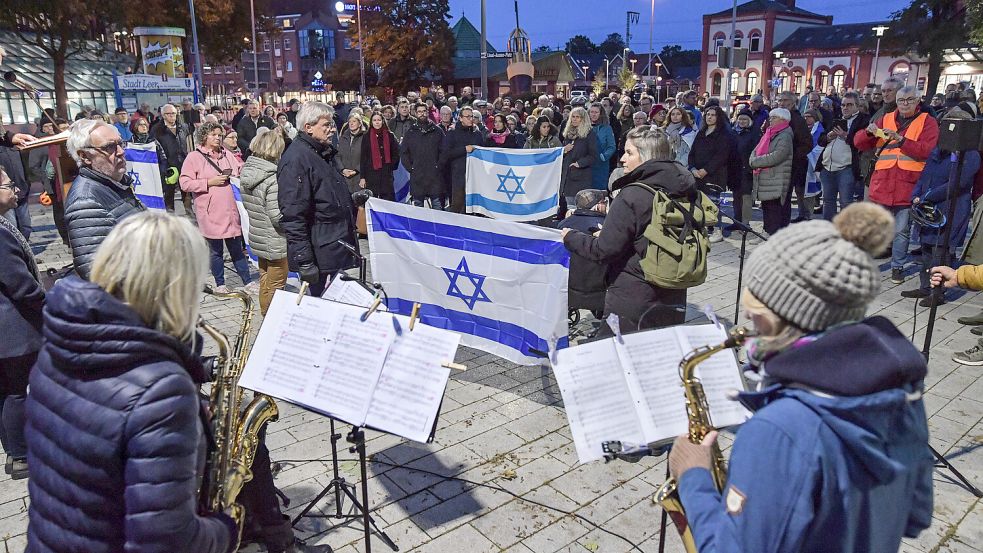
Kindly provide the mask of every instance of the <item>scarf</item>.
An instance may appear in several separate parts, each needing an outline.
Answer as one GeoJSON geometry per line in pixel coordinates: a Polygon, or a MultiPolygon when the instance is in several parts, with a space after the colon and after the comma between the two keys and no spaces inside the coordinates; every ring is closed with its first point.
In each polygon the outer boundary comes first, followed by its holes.
{"type": "Polygon", "coordinates": [[[0,227],[2,227],[12,234],[17,241],[23,252],[28,264],[29,269],[36,280],[40,282],[40,274],[30,246],[28,242],[15,226],[5,217],[0,214],[0,227]]]}
{"type": "MultiPolygon", "coordinates": [[[[766,155],[769,151],[771,141],[773,137],[783,130],[790,127],[789,122],[784,120],[769,126],[760,140],[755,150],[755,155],[760,156],[766,155]]],[[[763,168],[757,168],[753,170],[754,174],[760,174],[763,170],[763,168]]]]}
{"type": "Polygon", "coordinates": [[[388,134],[384,129],[376,129],[373,127],[369,129],[372,166],[374,170],[382,170],[383,163],[391,165],[391,147],[388,134]],[[382,144],[382,152],[380,152],[380,141],[382,144]]]}
{"type": "Polygon", "coordinates": [[[489,132],[489,138],[494,142],[499,145],[503,145],[507,137],[510,133],[508,129],[504,129],[501,133],[494,131],[489,132]]]}

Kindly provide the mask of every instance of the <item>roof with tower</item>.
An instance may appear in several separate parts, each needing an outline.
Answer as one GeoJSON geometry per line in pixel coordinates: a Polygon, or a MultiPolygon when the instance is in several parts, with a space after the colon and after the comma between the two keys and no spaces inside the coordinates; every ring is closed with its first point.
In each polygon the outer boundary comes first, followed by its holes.
{"type": "MultiPolygon", "coordinates": [[[[751,0],[737,6],[737,15],[742,15],[755,14],[771,12],[821,18],[827,18],[825,16],[799,8],[795,4],[795,0],[751,0]]],[[[727,9],[709,15],[711,18],[723,16],[731,16],[733,9],[727,9]]]]}
{"type": "MultiPolygon", "coordinates": [[[[481,47],[481,34],[469,20],[463,14],[458,21],[452,28],[456,44],[456,52],[454,57],[480,57],[481,47]]],[[[498,52],[491,44],[486,41],[487,49],[489,53],[498,52]]]]}

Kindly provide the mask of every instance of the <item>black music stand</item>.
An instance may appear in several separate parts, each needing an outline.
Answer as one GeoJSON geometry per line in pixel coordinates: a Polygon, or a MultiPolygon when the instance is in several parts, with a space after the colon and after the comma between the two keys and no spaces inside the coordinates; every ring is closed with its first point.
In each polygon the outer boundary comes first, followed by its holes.
{"type": "Polygon", "coordinates": [[[725,213],[721,210],[718,215],[723,217],[739,227],[742,232],[741,246],[739,253],[739,270],[737,284],[737,292],[735,310],[735,315],[733,320],[733,324],[737,324],[739,319],[740,311],[740,302],[742,287],[743,272],[746,258],[746,251],[747,239],[749,232],[763,241],[765,241],[769,238],[759,233],[747,224],[725,213]]]}

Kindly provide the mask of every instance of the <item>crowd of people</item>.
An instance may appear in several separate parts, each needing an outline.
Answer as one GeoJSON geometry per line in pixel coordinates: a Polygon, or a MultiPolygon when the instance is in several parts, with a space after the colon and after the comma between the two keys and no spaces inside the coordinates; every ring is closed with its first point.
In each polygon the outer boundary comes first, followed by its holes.
{"type": "MultiPolygon", "coordinates": [[[[978,275],[937,266],[943,253],[939,230],[912,223],[911,210],[946,210],[951,154],[938,148],[939,120],[979,118],[980,106],[969,88],[926,101],[911,87],[892,79],[863,91],[781,92],[769,103],[759,94],[733,109],[693,90],[665,100],[617,92],[598,97],[481,100],[466,86],[458,97],[436,90],[397,97],[393,103],[292,101],[282,110],[249,100],[231,117],[198,103],[81,114],[76,121],[40,125],[39,135],[69,130],[66,148],[77,169],[66,199],[54,205],[59,232],[71,249],[75,272],[46,292],[28,241],[31,222],[20,214],[20,172],[0,171],[0,260],[3,264],[0,321],[20,337],[0,350],[3,372],[0,435],[12,478],[30,478],[29,550],[234,551],[240,533],[274,551],[329,551],[296,540],[275,496],[267,448],[261,441],[244,497],[250,517],[243,530],[225,513],[202,513],[195,500],[199,453],[207,442],[196,389],[210,378],[200,360],[201,341],[195,332],[200,292],[209,271],[217,292],[228,292],[224,261],[227,254],[246,291],[259,296],[263,315],[292,270],[319,296],[335,274],[359,266],[355,196],[363,189],[382,199],[395,199],[394,178],[400,164],[409,174],[409,202],[419,207],[464,213],[466,157],[475,147],[563,149],[562,202],[555,218],[567,249],[592,264],[603,289],[602,316],[614,313],[632,330],[682,323],[687,291],[654,285],[642,264],[657,190],[674,198],[719,197],[730,189],[733,201],[729,224],[708,224],[709,242],[746,229],[760,206],[765,241],[751,255],[742,302],[760,335],[748,355],[772,386],[741,398],[757,413],[736,438],[729,489],[716,490],[709,474],[709,445],[678,441],[669,462],[703,550],[818,550],[820,541],[835,535],[838,550],[888,551],[929,525],[931,510],[931,466],[920,387],[927,367],[918,353],[886,319],[863,319],[881,284],[874,257],[891,258],[892,281],[903,283],[914,231],[921,246],[919,287],[902,294],[933,302],[932,284],[978,286],[978,275]],[[123,153],[127,142],[156,145],[166,212],[176,212],[179,191],[186,217],[147,210],[134,194],[123,153]],[[231,178],[239,177],[250,230],[245,238],[231,178]],[[259,261],[259,282],[251,277],[244,238],[259,261]],[[819,351],[838,354],[812,370],[819,351]],[[889,411],[905,423],[897,425],[880,415],[889,411]],[[779,478],[760,479],[762,465],[779,478]],[[824,278],[840,269],[851,278],[824,278]],[[858,353],[856,343],[877,345],[858,353]]],[[[964,163],[950,248],[974,248],[983,208],[971,204],[982,191],[979,154],[970,151],[964,163]]],[[[37,159],[48,196],[54,196],[50,166],[63,160],[37,159]]],[[[983,364],[982,345],[954,357],[961,363],[983,364]]],[[[0,140],[6,148],[29,143],[33,136],[7,133],[0,140]]]]}

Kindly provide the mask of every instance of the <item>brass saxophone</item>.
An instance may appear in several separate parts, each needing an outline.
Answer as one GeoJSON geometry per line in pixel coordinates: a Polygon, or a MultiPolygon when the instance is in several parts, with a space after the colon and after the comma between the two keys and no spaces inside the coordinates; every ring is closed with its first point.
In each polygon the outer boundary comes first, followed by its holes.
{"type": "MultiPolygon", "coordinates": [[[[705,436],[714,429],[710,416],[709,408],[701,381],[695,375],[695,368],[704,361],[721,350],[739,347],[749,335],[747,328],[735,327],[730,330],[727,340],[718,345],[700,347],[687,354],[680,363],[679,370],[683,388],[685,392],[688,421],[688,437],[691,443],[700,444],[705,436]]],[[[680,499],[675,478],[669,478],[658,489],[654,498],[668,514],[679,532],[687,553],[698,553],[693,535],[687,520],[684,508],[680,499]]],[[[711,471],[717,490],[721,491],[726,483],[727,475],[727,466],[717,442],[712,445],[711,458],[711,471]]]]}
{"type": "Polygon", "coordinates": [[[236,500],[245,483],[252,479],[251,468],[259,441],[259,434],[266,423],[278,420],[277,404],[268,396],[256,393],[248,405],[242,409],[244,390],[237,385],[248,356],[248,343],[252,317],[252,298],[244,292],[217,293],[207,286],[204,293],[223,298],[236,298],[242,301],[241,322],[233,343],[213,326],[200,320],[199,325],[218,345],[219,353],[216,359],[216,369],[209,399],[211,414],[210,424],[216,447],[208,455],[204,480],[199,497],[204,509],[209,512],[225,512],[234,518],[241,532],[244,520],[244,509],[236,500]]]}

